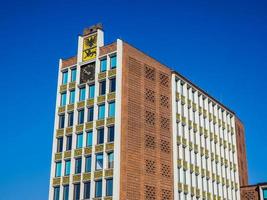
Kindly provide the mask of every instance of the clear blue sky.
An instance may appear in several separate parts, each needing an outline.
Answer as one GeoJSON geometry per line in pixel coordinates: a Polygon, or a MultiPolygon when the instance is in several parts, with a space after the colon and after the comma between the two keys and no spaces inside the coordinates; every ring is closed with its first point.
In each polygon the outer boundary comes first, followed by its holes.
{"type": "Polygon", "coordinates": [[[106,43],[112,42],[117,38],[121,38],[161,61],[184,75],[235,111],[245,124],[250,183],[267,181],[267,119],[266,115],[267,93],[267,2],[254,0],[230,1],[167,1],[132,1],[128,4],[124,1],[29,1],[9,1],[1,3],[0,12],[0,47],[1,69],[1,133],[0,147],[1,153],[0,176],[0,199],[9,200],[47,200],[50,164],[58,64],[59,58],[72,56],[76,54],[77,44],[77,35],[82,32],[83,28],[99,22],[104,24],[106,43]]]}

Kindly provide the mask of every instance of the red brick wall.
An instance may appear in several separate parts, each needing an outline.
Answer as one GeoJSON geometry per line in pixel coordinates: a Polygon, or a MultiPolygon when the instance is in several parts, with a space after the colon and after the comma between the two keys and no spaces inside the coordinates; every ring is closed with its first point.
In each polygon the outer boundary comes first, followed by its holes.
{"type": "Polygon", "coordinates": [[[241,195],[241,200],[260,200],[259,195],[259,191],[258,186],[247,186],[245,187],[241,187],[240,191],[241,195]]]}
{"type": "Polygon", "coordinates": [[[122,107],[121,156],[121,173],[120,200],[173,200],[173,173],[171,119],[171,71],[153,59],[127,44],[123,43],[123,48],[122,107]]]}

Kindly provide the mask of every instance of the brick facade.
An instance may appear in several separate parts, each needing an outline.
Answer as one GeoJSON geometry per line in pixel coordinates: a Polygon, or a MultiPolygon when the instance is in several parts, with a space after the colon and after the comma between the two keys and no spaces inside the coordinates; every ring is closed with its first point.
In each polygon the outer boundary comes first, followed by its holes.
{"type": "Polygon", "coordinates": [[[122,121],[121,144],[121,183],[120,200],[154,200],[158,199],[173,200],[173,174],[172,153],[171,100],[171,71],[153,59],[147,56],[124,42],[123,48],[122,95],[122,121]]]}

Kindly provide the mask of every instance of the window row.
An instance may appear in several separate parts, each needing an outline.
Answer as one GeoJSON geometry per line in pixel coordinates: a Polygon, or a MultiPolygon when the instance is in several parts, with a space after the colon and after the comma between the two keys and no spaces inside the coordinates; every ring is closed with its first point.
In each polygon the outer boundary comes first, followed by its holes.
{"type": "MultiPolygon", "coordinates": [[[[98,92],[99,96],[107,94],[106,93],[106,80],[103,80],[99,82],[99,90],[98,92]]],[[[115,92],[116,90],[116,79],[115,77],[109,79],[109,92],[115,92]]],[[[79,89],[79,101],[84,101],[86,98],[86,87],[84,86],[80,88],[79,89]]],[[[65,106],[67,103],[67,92],[65,91],[60,94],[60,106],[65,106]]],[[[95,86],[96,85],[93,84],[89,85],[88,97],[89,99],[93,99],[95,96],[95,86]]],[[[75,102],[75,90],[71,90],[69,96],[68,104],[74,104],[75,102]]]]}
{"type": "MultiPolygon", "coordinates": [[[[104,142],[104,127],[100,127],[102,128],[97,129],[97,136],[96,134],[97,140],[97,144],[103,144],[104,142]]],[[[86,133],[86,147],[92,147],[93,143],[93,131],[91,130],[87,132],[86,133]]],[[[83,138],[84,138],[83,133],[80,133],[76,134],[76,148],[82,148],[84,144],[83,138]]],[[[107,142],[113,142],[114,140],[114,126],[110,126],[108,127],[107,136],[107,142]]],[[[57,141],[57,146],[56,150],[58,153],[63,151],[63,137],[61,137],[56,139],[57,141]]],[[[68,151],[72,149],[72,135],[68,135],[70,136],[66,136],[66,149],[64,150],[68,151]]]]}
{"type": "MultiPolygon", "coordinates": [[[[104,161],[103,163],[104,154],[102,153],[98,153],[96,154],[95,155],[95,168],[94,166],[95,171],[102,170],[104,169],[104,161]]],[[[76,174],[80,174],[82,171],[82,159],[80,156],[79,158],[75,158],[75,164],[74,173],[76,174]]],[[[114,166],[114,153],[112,152],[108,152],[107,155],[107,169],[112,169],[114,166]]],[[[92,170],[92,157],[91,155],[85,157],[85,172],[91,172],[92,170]]],[[[61,177],[62,175],[62,161],[58,161],[60,162],[56,162],[55,167],[55,177],[61,177]]],[[[65,165],[64,176],[69,176],[71,171],[71,160],[66,160],[64,161],[65,165]]]]}
{"type": "MultiPolygon", "coordinates": [[[[107,57],[105,57],[100,59],[100,72],[105,72],[107,69],[107,57]]],[[[117,67],[117,59],[116,55],[114,55],[110,57],[110,69],[113,69],[117,67]]],[[[68,82],[68,71],[63,71],[62,74],[62,79],[61,83],[63,84],[67,84],[68,82]]],[[[72,82],[76,81],[76,78],[77,72],[76,68],[72,68],[71,71],[71,77],[70,81],[72,82]]]]}
{"type": "MultiPolygon", "coordinates": [[[[85,109],[79,109],[78,112],[77,124],[83,124],[85,121],[85,109]]],[[[108,117],[115,117],[115,102],[113,101],[108,103],[108,117]]],[[[101,104],[99,105],[98,106],[98,115],[97,119],[100,120],[105,118],[105,104],[101,104]]],[[[87,122],[92,122],[94,119],[94,107],[90,107],[88,108],[87,117],[87,122]]],[[[67,114],[68,116],[67,126],[69,127],[73,126],[74,122],[74,112],[72,111],[67,114]]],[[[59,117],[59,121],[58,128],[61,129],[65,127],[65,114],[60,114],[59,117]]]]}
{"type": "MultiPolygon", "coordinates": [[[[64,187],[63,185],[63,196],[64,197],[60,198],[60,186],[54,187],[54,193],[53,198],[54,200],[58,200],[62,199],[65,200],[69,200],[69,185],[65,185],[64,187]]],[[[110,179],[105,179],[106,185],[105,197],[106,196],[112,196],[113,194],[113,178],[108,178],[110,179]]],[[[98,198],[101,197],[102,197],[102,187],[103,183],[102,179],[95,181],[95,190],[94,197],[98,198]]],[[[91,195],[91,182],[85,182],[84,185],[84,191],[82,200],[83,199],[89,199],[91,195]]],[[[76,183],[78,184],[74,184],[73,200],[80,200],[80,193],[81,187],[80,183],[76,183]]]]}

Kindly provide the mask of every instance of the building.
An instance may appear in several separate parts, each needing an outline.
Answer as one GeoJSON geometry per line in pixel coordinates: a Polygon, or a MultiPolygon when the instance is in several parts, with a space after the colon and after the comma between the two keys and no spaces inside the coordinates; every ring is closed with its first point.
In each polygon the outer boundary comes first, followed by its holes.
{"type": "Polygon", "coordinates": [[[252,185],[241,186],[240,190],[241,196],[241,200],[267,200],[267,183],[258,183],[260,184],[252,185]]]}
{"type": "Polygon", "coordinates": [[[213,98],[186,78],[120,39],[109,45],[104,45],[104,33],[101,25],[96,25],[84,30],[78,41],[78,48],[77,55],[71,58],[60,60],[54,130],[49,197],[50,200],[66,199],[123,200],[171,200],[222,199],[240,200],[240,186],[247,183],[247,164],[241,166],[238,159],[246,160],[246,154],[244,146],[244,129],[234,112],[213,98]]]}

